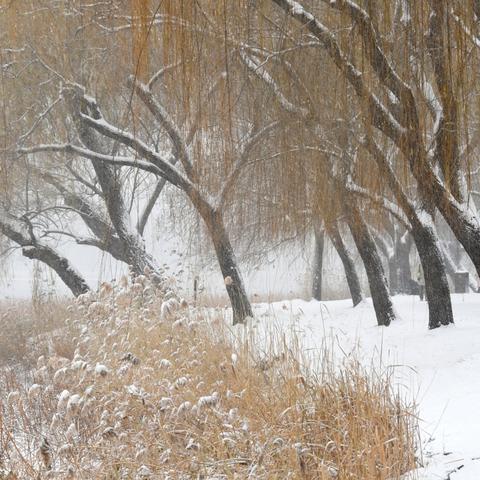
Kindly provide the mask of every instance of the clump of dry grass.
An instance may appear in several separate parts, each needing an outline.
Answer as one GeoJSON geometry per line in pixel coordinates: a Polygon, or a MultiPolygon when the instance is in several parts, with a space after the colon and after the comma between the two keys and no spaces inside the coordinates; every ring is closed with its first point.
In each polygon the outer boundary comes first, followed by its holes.
{"type": "Polygon", "coordinates": [[[247,344],[231,343],[222,316],[189,307],[171,291],[160,297],[153,289],[147,277],[139,277],[132,284],[123,278],[120,285],[104,285],[98,294],[84,296],[70,309],[63,336],[76,347],[72,359],[53,353],[39,358],[33,377],[35,384],[21,386],[12,375],[3,382],[7,390],[0,414],[0,468],[14,478],[131,479],[354,479],[394,479],[415,466],[415,423],[413,414],[391,391],[388,379],[367,377],[356,364],[338,370],[327,364],[317,377],[301,368],[298,355],[289,348],[278,346],[274,360],[261,359],[247,344]]]}
{"type": "MultiPolygon", "coordinates": [[[[55,332],[65,326],[65,319],[67,315],[68,302],[61,300],[35,303],[23,300],[3,301],[0,305],[0,366],[14,365],[25,367],[30,367],[34,365],[39,355],[44,354],[48,351],[48,345],[56,342],[55,332]]],[[[71,349],[65,342],[65,338],[59,343],[58,348],[71,349]]]]}

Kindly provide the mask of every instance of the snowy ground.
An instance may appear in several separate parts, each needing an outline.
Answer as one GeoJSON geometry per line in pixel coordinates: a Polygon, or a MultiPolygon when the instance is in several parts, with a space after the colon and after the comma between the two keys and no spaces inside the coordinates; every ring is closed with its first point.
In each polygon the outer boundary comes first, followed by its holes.
{"type": "Polygon", "coordinates": [[[377,326],[370,299],[353,309],[350,301],[310,302],[299,300],[269,304],[257,304],[255,308],[258,336],[262,337],[267,330],[291,332],[293,328],[301,340],[303,348],[314,355],[325,341],[333,345],[337,356],[355,356],[367,367],[373,366],[378,369],[393,369],[395,381],[400,390],[418,403],[421,420],[422,448],[425,466],[415,477],[424,480],[450,479],[455,480],[480,480],[480,294],[452,295],[456,325],[431,331],[427,329],[428,318],[426,303],[413,296],[398,296],[393,299],[399,319],[387,328],[377,326]]]}

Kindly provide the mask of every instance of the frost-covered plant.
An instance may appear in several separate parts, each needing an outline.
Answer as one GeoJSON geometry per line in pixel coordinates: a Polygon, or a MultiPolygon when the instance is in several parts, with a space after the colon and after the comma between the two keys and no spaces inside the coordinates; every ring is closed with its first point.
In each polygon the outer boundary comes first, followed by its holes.
{"type": "Polygon", "coordinates": [[[3,381],[0,439],[2,468],[21,478],[106,478],[234,478],[267,479],[396,478],[414,466],[414,422],[409,410],[390,393],[388,379],[371,379],[356,367],[347,367],[338,374],[326,364],[322,381],[299,370],[300,353],[290,350],[279,353],[279,345],[263,369],[264,353],[261,358],[245,344],[232,344],[223,320],[203,310],[190,307],[172,292],[162,292],[151,286],[148,275],[101,286],[99,293],[90,293],[78,298],[61,333],[65,341],[72,342],[73,353],[68,359],[53,350],[39,359],[27,384],[11,373],[3,381]]]}

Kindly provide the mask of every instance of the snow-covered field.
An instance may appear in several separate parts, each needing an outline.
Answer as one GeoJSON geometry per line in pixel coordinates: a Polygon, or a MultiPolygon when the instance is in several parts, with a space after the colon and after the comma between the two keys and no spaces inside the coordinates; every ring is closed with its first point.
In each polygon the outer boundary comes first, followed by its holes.
{"type": "Polygon", "coordinates": [[[413,296],[398,296],[393,299],[399,319],[388,328],[376,326],[375,315],[369,298],[354,309],[349,300],[323,302],[295,300],[270,304],[259,304],[255,306],[256,326],[260,338],[267,332],[295,332],[305,350],[314,355],[326,342],[332,346],[337,359],[355,357],[365,366],[377,369],[391,369],[397,386],[402,394],[416,401],[419,409],[423,460],[426,467],[419,470],[414,478],[425,480],[445,479],[460,480],[480,480],[480,294],[452,295],[456,324],[431,331],[427,330],[428,316],[426,303],[413,296]]]}

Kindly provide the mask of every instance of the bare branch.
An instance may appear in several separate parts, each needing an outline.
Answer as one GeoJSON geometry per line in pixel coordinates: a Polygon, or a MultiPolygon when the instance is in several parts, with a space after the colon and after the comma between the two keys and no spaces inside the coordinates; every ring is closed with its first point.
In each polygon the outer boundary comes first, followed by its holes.
{"type": "Polygon", "coordinates": [[[48,106],[38,117],[35,121],[32,126],[25,134],[21,135],[18,139],[18,143],[20,143],[27,139],[34,132],[38,126],[42,121],[53,109],[61,100],[60,96],[55,101],[48,106]]]}
{"type": "Polygon", "coordinates": [[[148,86],[135,79],[134,77],[130,77],[129,81],[134,87],[137,94],[141,99],[158,122],[164,128],[171,140],[174,150],[174,154],[179,160],[183,167],[188,178],[196,183],[196,176],[193,170],[193,166],[187,146],[180,130],[166,110],[154,97],[148,86]]]}
{"type": "Polygon", "coordinates": [[[102,191],[93,184],[80,175],[71,165],[72,164],[67,164],[66,167],[67,169],[77,181],[85,186],[90,190],[97,195],[101,197],[104,197],[104,192],[102,191]]]}
{"type": "Polygon", "coordinates": [[[19,154],[29,154],[41,152],[59,153],[76,154],[82,157],[92,160],[104,162],[114,165],[121,166],[128,166],[138,168],[154,174],[158,176],[164,176],[162,170],[155,165],[149,162],[135,159],[131,157],[127,157],[106,155],[89,150],[82,147],[70,144],[41,144],[33,147],[16,149],[19,154]]]}
{"type": "Polygon", "coordinates": [[[170,71],[173,70],[182,64],[182,61],[179,61],[172,64],[163,67],[156,72],[150,79],[147,84],[147,88],[151,90],[155,83],[162,79],[163,76],[170,71]]]}
{"type": "Polygon", "coordinates": [[[251,152],[255,146],[280,124],[278,120],[267,125],[255,133],[251,135],[244,147],[239,157],[234,164],[231,171],[224,182],[217,201],[217,209],[221,209],[223,206],[230,191],[239,177],[242,170],[245,166],[249,158],[251,152]]]}

